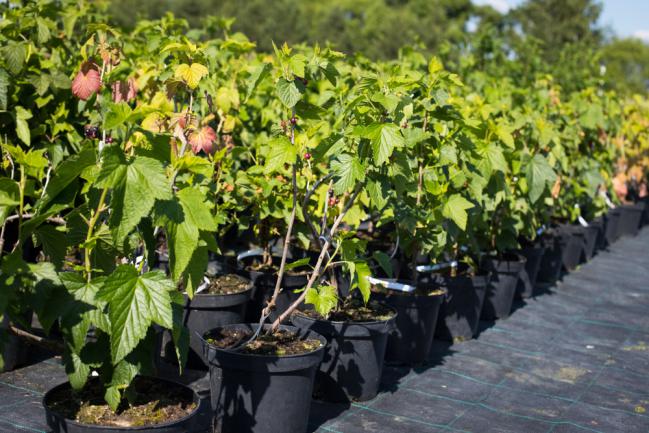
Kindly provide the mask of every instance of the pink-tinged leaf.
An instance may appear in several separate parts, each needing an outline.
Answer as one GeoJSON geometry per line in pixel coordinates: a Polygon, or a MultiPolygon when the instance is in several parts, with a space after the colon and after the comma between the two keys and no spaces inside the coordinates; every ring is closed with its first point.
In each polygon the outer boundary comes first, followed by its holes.
{"type": "Polygon", "coordinates": [[[112,94],[113,102],[118,103],[123,101],[125,102],[129,102],[135,98],[137,94],[137,89],[135,79],[131,77],[126,81],[117,81],[112,84],[112,94]]]}
{"type": "Polygon", "coordinates": [[[98,65],[92,61],[86,61],[81,66],[80,70],[75,77],[72,83],[71,89],[73,94],[80,99],[85,100],[89,98],[101,88],[101,79],[98,65]]]}
{"type": "Polygon", "coordinates": [[[191,134],[189,138],[189,142],[192,147],[192,151],[197,155],[201,150],[210,155],[213,151],[213,145],[216,140],[216,134],[213,128],[206,126],[200,129],[195,131],[191,134]]]}

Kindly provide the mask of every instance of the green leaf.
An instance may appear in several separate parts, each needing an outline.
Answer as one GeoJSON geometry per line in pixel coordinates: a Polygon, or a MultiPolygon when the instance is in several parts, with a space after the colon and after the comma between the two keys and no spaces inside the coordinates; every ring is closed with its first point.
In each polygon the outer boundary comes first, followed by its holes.
{"type": "Polygon", "coordinates": [[[208,69],[204,65],[197,63],[192,63],[191,65],[185,64],[181,64],[177,66],[174,72],[174,77],[181,79],[186,83],[189,88],[193,89],[197,88],[200,81],[203,77],[209,73],[208,69]]]}
{"type": "Polygon", "coordinates": [[[121,394],[119,388],[115,386],[111,386],[106,389],[104,396],[105,400],[113,410],[113,411],[117,411],[119,405],[121,401],[121,394]]]}
{"type": "Polygon", "coordinates": [[[263,63],[263,64],[255,68],[246,82],[246,99],[250,98],[250,97],[259,85],[270,72],[272,68],[271,63],[263,63]]]}
{"type": "Polygon", "coordinates": [[[535,203],[542,195],[547,186],[551,187],[556,178],[556,174],[544,156],[540,154],[536,154],[528,163],[525,170],[528,189],[528,194],[532,203],[535,203]]]}
{"type": "Polygon", "coordinates": [[[121,178],[111,179],[116,184],[111,202],[112,211],[109,221],[116,244],[120,243],[140,221],[144,217],[148,215],[154,204],[156,199],[163,200],[171,198],[170,185],[162,165],[158,160],[152,158],[137,156],[128,163],[125,171],[119,166],[115,169],[122,172],[121,178]]]}
{"type": "Polygon", "coordinates": [[[133,112],[129,105],[123,101],[119,103],[109,103],[107,111],[105,114],[104,119],[103,126],[105,130],[111,130],[116,128],[124,124],[129,118],[133,112]]]}
{"type": "Polygon", "coordinates": [[[149,327],[155,323],[168,329],[173,329],[173,321],[170,292],[175,290],[175,285],[162,272],[156,271],[139,275],[137,270],[131,265],[121,265],[107,277],[102,287],[97,294],[97,298],[108,303],[111,328],[111,352],[113,364],[116,364],[128,355],[146,335],[149,327]]]}
{"type": "Polygon", "coordinates": [[[279,80],[276,87],[280,101],[288,108],[293,108],[302,97],[302,92],[300,88],[296,83],[296,81],[289,81],[282,77],[279,80]]]}
{"type": "Polygon", "coordinates": [[[502,171],[500,172],[506,173],[508,170],[507,162],[502,151],[500,147],[492,143],[487,146],[484,152],[485,155],[493,170],[502,171]]]}
{"type": "Polygon", "coordinates": [[[39,44],[43,44],[49,40],[51,36],[50,30],[45,19],[38,17],[40,18],[36,18],[37,30],[37,37],[39,44]]]}
{"type": "Polygon", "coordinates": [[[10,42],[2,49],[2,53],[5,60],[7,66],[12,74],[16,75],[20,73],[22,69],[25,62],[26,56],[26,49],[25,44],[18,42],[10,42]]]}
{"type": "Polygon", "coordinates": [[[322,317],[327,317],[332,310],[336,307],[338,302],[337,291],[333,286],[320,286],[318,287],[313,287],[308,289],[305,299],[305,303],[314,306],[315,311],[319,313],[322,317]]]}
{"type": "Polygon", "coordinates": [[[285,265],[285,270],[291,270],[300,267],[309,265],[310,261],[310,257],[306,257],[292,262],[285,265]]]}
{"type": "Polygon", "coordinates": [[[31,143],[31,135],[28,123],[27,122],[28,119],[32,118],[31,112],[19,106],[16,106],[16,133],[19,139],[29,147],[31,143]]]}
{"type": "Polygon", "coordinates": [[[297,149],[286,136],[279,136],[272,139],[268,144],[270,148],[266,160],[265,169],[270,173],[282,169],[285,164],[293,165],[296,161],[297,155],[297,149]]]}
{"type": "Polygon", "coordinates": [[[348,154],[342,154],[337,157],[339,158],[331,163],[332,171],[337,179],[334,185],[335,194],[341,194],[355,187],[357,182],[362,182],[365,178],[365,169],[358,157],[355,157],[348,154]]]}
{"type": "Polygon", "coordinates": [[[506,124],[501,122],[497,124],[495,130],[496,134],[500,140],[510,148],[515,148],[515,144],[514,139],[511,133],[511,129],[506,124]]]}
{"type": "Polygon", "coordinates": [[[66,350],[64,356],[66,372],[69,382],[73,389],[80,390],[84,387],[90,374],[90,367],[81,360],[80,356],[76,353],[66,350]]]}
{"type": "Polygon", "coordinates": [[[35,234],[43,248],[43,251],[48,260],[58,267],[62,265],[67,249],[67,236],[66,232],[58,228],[48,224],[43,224],[36,229],[35,234]]]}
{"type": "Polygon", "coordinates": [[[372,257],[379,265],[387,275],[391,278],[393,274],[393,270],[392,263],[390,257],[386,253],[379,251],[375,251],[372,255],[372,257]]]}
{"type": "Polygon", "coordinates": [[[382,179],[379,180],[369,179],[366,185],[366,189],[370,199],[370,206],[378,210],[382,210],[388,202],[388,198],[390,193],[390,189],[388,183],[382,179]]]}
{"type": "Polygon", "coordinates": [[[200,230],[209,231],[217,231],[217,224],[211,212],[212,205],[204,194],[196,187],[186,187],[178,192],[178,197],[183,210],[184,216],[186,222],[195,226],[200,230]]]}
{"type": "Polygon", "coordinates": [[[51,179],[47,186],[43,195],[37,204],[37,209],[42,210],[64,190],[69,185],[77,179],[86,168],[94,165],[96,161],[95,152],[92,148],[87,147],[82,149],[79,153],[73,155],[65,159],[62,163],[57,166],[51,179]]]}
{"type": "Polygon", "coordinates": [[[362,296],[365,303],[367,303],[369,300],[371,292],[371,285],[367,278],[372,275],[369,267],[366,262],[355,262],[355,269],[356,277],[358,288],[362,296]]]}
{"type": "Polygon", "coordinates": [[[8,105],[8,96],[9,76],[6,70],[0,67],[0,111],[6,110],[8,105]]]}
{"type": "Polygon", "coordinates": [[[376,123],[368,126],[363,132],[363,136],[371,140],[373,155],[376,164],[381,165],[388,161],[395,147],[402,147],[405,143],[404,138],[398,126],[394,124],[388,123],[382,124],[376,123]]]}
{"type": "Polygon", "coordinates": [[[468,216],[466,210],[474,207],[474,205],[459,194],[453,194],[445,204],[442,210],[442,215],[446,218],[450,219],[459,227],[463,230],[465,230],[468,216]]]}

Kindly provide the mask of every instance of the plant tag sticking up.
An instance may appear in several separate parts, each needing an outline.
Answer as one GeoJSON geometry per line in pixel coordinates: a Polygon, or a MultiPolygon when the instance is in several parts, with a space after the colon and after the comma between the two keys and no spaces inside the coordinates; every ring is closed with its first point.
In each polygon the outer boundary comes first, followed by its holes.
{"type": "Polygon", "coordinates": [[[203,282],[196,290],[194,294],[197,294],[205,290],[209,287],[210,280],[205,276],[204,275],[203,282]]]}
{"type": "Polygon", "coordinates": [[[417,272],[427,272],[425,273],[434,272],[448,268],[455,268],[459,265],[457,261],[452,261],[450,262],[445,262],[436,264],[426,265],[421,265],[416,267],[417,272]]]}
{"type": "Polygon", "coordinates": [[[539,236],[545,232],[546,228],[546,226],[544,225],[542,226],[538,229],[537,229],[536,233],[538,237],[539,236]]]}
{"type": "Polygon", "coordinates": [[[245,251],[237,255],[237,261],[241,261],[247,257],[251,257],[263,255],[263,249],[259,248],[255,249],[253,249],[245,251]]]}
{"type": "Polygon", "coordinates": [[[589,223],[580,215],[578,218],[579,223],[584,227],[588,227],[589,225],[589,223]]]}
{"type": "Polygon", "coordinates": [[[600,196],[604,198],[606,204],[609,208],[614,209],[616,206],[613,204],[608,196],[605,191],[600,191],[600,196]]]}
{"type": "Polygon", "coordinates": [[[381,286],[391,290],[394,290],[403,292],[410,293],[416,290],[416,286],[407,285],[409,284],[398,283],[394,281],[385,280],[371,277],[372,276],[366,276],[367,280],[372,284],[381,286]]]}

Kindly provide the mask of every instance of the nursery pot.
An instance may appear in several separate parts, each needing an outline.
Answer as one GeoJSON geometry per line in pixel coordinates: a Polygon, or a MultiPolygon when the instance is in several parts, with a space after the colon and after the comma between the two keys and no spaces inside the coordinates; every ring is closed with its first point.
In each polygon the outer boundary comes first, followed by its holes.
{"type": "Polygon", "coordinates": [[[437,275],[437,284],[447,290],[447,294],[440,306],[437,323],[435,330],[435,338],[447,341],[462,341],[471,339],[477,333],[480,315],[483,306],[489,275],[484,273],[473,276],[464,275],[452,276],[445,276],[437,275]]]}
{"type": "MultiPolygon", "coordinates": [[[[282,329],[300,333],[303,337],[321,340],[321,347],[311,352],[299,355],[279,356],[248,354],[218,348],[205,342],[204,353],[210,367],[210,386],[212,406],[220,433],[305,433],[307,429],[315,373],[323,357],[326,340],[314,332],[304,331],[291,326],[281,326],[282,329]]],[[[238,324],[225,327],[255,332],[259,324],[238,324]]]]}
{"type": "Polygon", "coordinates": [[[621,222],[621,212],[619,208],[610,209],[605,216],[605,234],[607,246],[613,244],[619,237],[619,226],[621,222]]]}
{"type": "Polygon", "coordinates": [[[153,425],[132,427],[103,426],[99,425],[83,424],[74,420],[68,419],[55,411],[50,407],[53,395],[60,391],[71,387],[70,383],[66,382],[51,389],[47,392],[43,398],[42,403],[45,409],[46,420],[49,427],[53,433],[126,433],[130,432],[145,433],[186,433],[194,431],[200,410],[200,398],[192,389],[186,386],[175,382],[160,378],[148,378],[162,383],[181,388],[186,392],[188,397],[190,396],[196,406],[190,414],[182,418],[172,421],[153,425]]]}
{"type": "MultiPolygon", "coordinates": [[[[28,351],[28,345],[24,344],[19,337],[9,334],[1,347],[2,347],[2,358],[4,362],[4,367],[0,372],[7,372],[13,370],[27,361],[28,351]]],[[[0,325],[0,328],[7,329],[9,322],[9,318],[5,315],[0,325]]]]}
{"type": "Polygon", "coordinates": [[[508,317],[511,311],[513,301],[519,277],[526,264],[526,259],[522,256],[512,253],[507,253],[499,257],[487,257],[484,261],[483,265],[490,274],[490,278],[487,287],[485,299],[480,318],[483,320],[488,320],[503,319],[508,317]]]}
{"type": "Polygon", "coordinates": [[[232,324],[242,323],[244,319],[245,307],[252,294],[252,285],[250,281],[245,291],[231,294],[208,294],[196,293],[191,301],[185,293],[185,301],[183,322],[190,332],[190,349],[188,362],[192,368],[206,368],[203,359],[203,344],[199,336],[212,329],[232,324]]]}
{"type": "Polygon", "coordinates": [[[562,261],[564,268],[568,271],[574,270],[580,263],[584,252],[585,236],[578,226],[563,225],[559,227],[558,234],[558,240],[562,245],[562,261]]]}
{"type": "MultiPolygon", "coordinates": [[[[272,296],[276,283],[277,275],[277,271],[262,271],[248,270],[244,267],[253,261],[249,257],[239,262],[238,274],[252,281],[253,287],[251,297],[246,309],[246,322],[254,323],[258,323],[263,309],[272,296]]],[[[270,313],[269,320],[273,321],[278,317],[281,312],[286,310],[300,295],[294,291],[304,288],[308,282],[307,274],[297,274],[285,273],[282,279],[281,287],[281,291],[276,301],[276,308],[270,313]]],[[[280,258],[273,256],[273,263],[279,265],[280,258]]]]}
{"type": "Polygon", "coordinates": [[[389,319],[370,322],[341,322],[315,319],[299,312],[292,315],[291,320],[294,325],[300,329],[313,331],[325,337],[327,341],[324,357],[316,376],[315,388],[316,398],[331,402],[365,401],[374,398],[378,392],[384,363],[384,359],[389,333],[395,324],[396,314],[389,319]]]}
{"type": "Polygon", "coordinates": [[[552,284],[560,277],[563,264],[562,258],[565,245],[559,242],[559,236],[554,228],[552,231],[545,234],[541,240],[541,243],[546,247],[541,262],[537,276],[537,282],[540,282],[552,284]]]}
{"type": "Polygon", "coordinates": [[[641,219],[644,212],[645,204],[641,202],[634,204],[619,206],[620,212],[620,221],[618,227],[618,236],[636,236],[639,231],[641,219]]]}
{"type": "Polygon", "coordinates": [[[601,230],[601,225],[593,222],[588,225],[589,226],[579,228],[583,232],[584,242],[583,251],[586,260],[590,260],[593,256],[595,252],[597,245],[598,240],[601,230]]]}
{"type": "Polygon", "coordinates": [[[517,283],[516,295],[521,298],[529,298],[535,295],[534,289],[536,285],[537,277],[545,250],[545,246],[542,245],[532,244],[518,251],[519,254],[526,258],[525,268],[521,272],[520,277],[517,283]]]}
{"type": "Polygon", "coordinates": [[[376,293],[372,295],[373,299],[386,304],[396,310],[395,329],[389,334],[385,358],[386,362],[404,364],[420,364],[426,361],[433,341],[440,306],[446,296],[446,288],[426,287],[431,294],[416,292],[412,294],[389,291],[385,293],[376,293]]]}

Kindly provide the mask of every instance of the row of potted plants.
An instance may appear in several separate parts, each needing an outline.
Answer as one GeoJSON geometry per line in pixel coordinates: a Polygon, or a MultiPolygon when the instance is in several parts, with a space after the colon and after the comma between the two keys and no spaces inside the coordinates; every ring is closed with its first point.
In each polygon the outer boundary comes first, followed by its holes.
{"type": "Polygon", "coordinates": [[[61,353],[70,382],[50,390],[43,401],[53,431],[190,431],[198,413],[198,397],[185,387],[154,376],[161,351],[180,366],[209,367],[214,422],[222,432],[305,432],[311,396],[331,401],[367,400],[377,395],[384,360],[417,365],[426,361],[434,337],[458,342],[475,336],[479,319],[503,319],[510,314],[514,294],[533,296],[537,278],[554,281],[563,267],[569,270],[621,234],[637,231],[645,209],[646,101],[629,101],[593,86],[565,96],[550,77],[536,77],[531,87],[468,63],[455,75],[437,58],[427,59],[415,49],[404,49],[398,61],[376,62],[317,46],[276,47],[273,56],[258,52],[244,35],[230,32],[227,21],[207,19],[205,28],[189,30],[186,23],[169,15],[157,21],[141,21],[129,35],[107,25],[100,4],[42,1],[3,10],[0,93],[3,163],[0,181],[2,238],[0,277],[3,352],[21,348],[16,337],[61,353]],[[32,330],[31,316],[36,315],[44,334],[32,330]],[[628,199],[639,204],[619,206],[628,199]],[[224,37],[209,39],[218,30],[224,37]]]}

